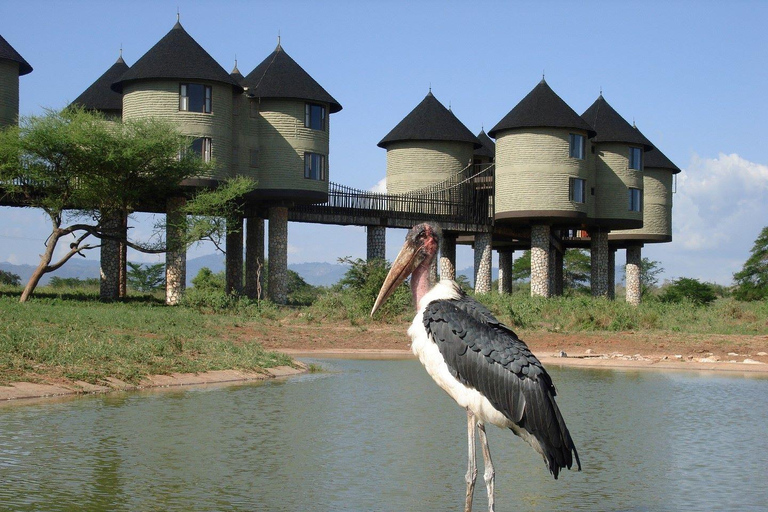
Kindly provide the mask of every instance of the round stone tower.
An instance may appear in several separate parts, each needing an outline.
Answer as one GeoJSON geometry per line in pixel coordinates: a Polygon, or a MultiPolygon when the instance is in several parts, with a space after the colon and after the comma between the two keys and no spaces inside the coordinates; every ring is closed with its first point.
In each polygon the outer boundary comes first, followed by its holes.
{"type": "Polygon", "coordinates": [[[379,142],[378,146],[387,149],[387,163],[386,167],[387,193],[398,194],[409,192],[444,181],[462,170],[472,163],[474,151],[482,147],[481,142],[474,135],[450,110],[446,108],[430,93],[397,125],[379,142]]]}
{"type": "Polygon", "coordinates": [[[233,94],[242,92],[242,88],[184,29],[178,21],[173,28],[132,66],[121,77],[112,87],[115,92],[123,93],[123,119],[150,117],[166,119],[174,124],[181,132],[194,138],[191,150],[200,154],[204,160],[216,160],[216,169],[210,177],[200,177],[215,180],[231,177],[233,94]]]}
{"type": "Polygon", "coordinates": [[[497,222],[509,224],[572,224],[585,221],[594,207],[594,198],[589,194],[594,180],[587,140],[595,135],[593,128],[565,103],[543,80],[525,97],[488,133],[496,139],[496,182],[495,215],[497,222]]]}
{"type": "Polygon", "coordinates": [[[593,127],[597,134],[592,140],[594,155],[596,201],[592,223],[603,228],[612,229],[630,229],[643,227],[643,155],[653,147],[649,141],[614,110],[600,94],[597,100],[582,114],[582,118],[593,127]]]}
{"type": "Polygon", "coordinates": [[[241,127],[239,139],[239,173],[250,175],[258,180],[257,196],[263,199],[289,201],[293,203],[325,201],[328,195],[330,114],[341,111],[342,106],[284,51],[279,42],[277,48],[244,78],[242,83],[246,90],[245,111],[239,112],[241,127]]]}
{"type": "Polygon", "coordinates": [[[0,35],[0,127],[17,124],[19,112],[19,77],[27,74],[31,72],[32,68],[22,56],[0,35]]]}

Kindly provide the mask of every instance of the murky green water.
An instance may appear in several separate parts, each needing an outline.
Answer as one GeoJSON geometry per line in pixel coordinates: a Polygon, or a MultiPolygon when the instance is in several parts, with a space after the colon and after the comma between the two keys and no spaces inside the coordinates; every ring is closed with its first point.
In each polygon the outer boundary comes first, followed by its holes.
{"type": "MultiPolygon", "coordinates": [[[[205,511],[214,510],[315,511],[461,511],[466,467],[465,415],[428,377],[417,361],[374,361],[330,360],[321,363],[331,371],[268,384],[87,397],[63,402],[0,406],[0,510],[46,510],[205,511]]],[[[552,480],[540,457],[510,432],[488,429],[497,472],[497,509],[501,511],[554,510],[612,511],[765,510],[768,506],[768,380],[695,374],[564,369],[551,369],[560,393],[559,401],[580,453],[584,472],[564,472],[559,481],[552,480]]],[[[475,497],[476,511],[486,507],[481,475],[475,497]]]]}

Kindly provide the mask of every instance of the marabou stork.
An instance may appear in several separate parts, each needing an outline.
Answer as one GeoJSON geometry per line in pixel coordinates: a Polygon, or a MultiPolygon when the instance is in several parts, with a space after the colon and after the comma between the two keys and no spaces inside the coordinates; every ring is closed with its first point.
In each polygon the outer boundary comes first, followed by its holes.
{"type": "Polygon", "coordinates": [[[578,454],[555,400],[556,391],[550,377],[540,362],[510,328],[500,323],[487,308],[466,295],[453,280],[442,280],[431,288],[429,268],[438,250],[439,229],[425,222],[412,228],[381,289],[372,310],[371,316],[410,274],[411,286],[417,312],[408,333],[412,339],[412,349],[436,383],[467,411],[469,460],[466,481],[465,511],[470,511],[477,473],[475,457],[475,431],[479,432],[485,466],[484,478],[488,494],[489,510],[494,511],[494,471],[485,430],[486,422],[510,429],[542,455],[549,470],[556,480],[561,469],[571,468],[574,460],[581,471],[578,454]]]}

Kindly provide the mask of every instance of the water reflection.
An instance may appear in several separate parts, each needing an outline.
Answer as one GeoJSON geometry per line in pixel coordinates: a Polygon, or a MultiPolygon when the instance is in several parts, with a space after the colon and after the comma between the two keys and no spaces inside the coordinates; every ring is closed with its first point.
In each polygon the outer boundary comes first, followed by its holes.
{"type": "MultiPolygon", "coordinates": [[[[459,510],[463,501],[465,463],[465,415],[429,378],[416,361],[321,360],[327,372],[268,384],[87,397],[71,401],[0,408],[0,510],[350,510],[459,510]]],[[[762,472],[768,463],[764,422],[768,414],[768,380],[689,374],[552,368],[551,372],[558,387],[560,405],[585,465],[582,473],[565,471],[558,482],[551,479],[541,458],[508,431],[488,429],[497,473],[497,510],[600,510],[655,511],[740,509],[763,510],[768,497],[762,472]]],[[[481,484],[474,500],[478,511],[487,506],[481,484]]]]}

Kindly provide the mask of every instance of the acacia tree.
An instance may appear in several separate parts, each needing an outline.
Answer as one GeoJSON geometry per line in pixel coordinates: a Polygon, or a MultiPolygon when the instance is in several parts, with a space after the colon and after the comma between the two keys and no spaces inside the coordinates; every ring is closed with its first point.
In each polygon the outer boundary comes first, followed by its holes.
{"type": "Polygon", "coordinates": [[[758,300],[768,298],[768,225],[762,229],[751,250],[751,255],[744,264],[742,270],[734,274],[734,279],[737,285],[737,287],[734,292],[735,297],[740,300],[758,300]]]}
{"type": "Polygon", "coordinates": [[[118,240],[141,252],[157,253],[166,251],[162,241],[136,241],[114,231],[114,218],[126,215],[145,204],[161,204],[172,193],[179,193],[178,184],[184,179],[205,174],[211,168],[192,152],[186,150],[191,142],[170,124],[156,119],[145,119],[120,122],[109,121],[102,115],[77,108],[70,108],[60,111],[48,111],[45,115],[22,117],[18,127],[10,127],[0,132],[0,192],[28,206],[42,209],[50,219],[52,230],[45,243],[45,250],[19,300],[24,303],[32,293],[43,275],[59,268],[75,255],[100,246],[104,239],[118,240]],[[62,238],[72,236],[67,251],[54,262],[54,253],[62,238]]]}

